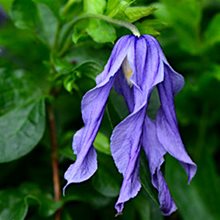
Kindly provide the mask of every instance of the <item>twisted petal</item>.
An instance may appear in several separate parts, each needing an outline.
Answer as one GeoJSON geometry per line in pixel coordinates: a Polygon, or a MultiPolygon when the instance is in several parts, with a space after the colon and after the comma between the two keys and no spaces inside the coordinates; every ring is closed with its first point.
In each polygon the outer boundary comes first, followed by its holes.
{"type": "Polygon", "coordinates": [[[110,91],[113,85],[114,80],[115,76],[119,69],[122,63],[125,58],[130,42],[129,36],[125,36],[119,40],[116,44],[103,72],[97,77],[97,86],[93,89],[86,93],[83,98],[81,107],[82,111],[82,116],[85,126],[76,133],[73,140],[73,150],[77,155],[77,159],[74,164],[70,165],[68,169],[65,174],[65,179],[68,181],[65,187],[71,183],[81,182],[86,180],[93,175],[97,168],[97,164],[96,153],[92,145],[98,131],[104,113],[104,109],[110,91]]]}
{"type": "Polygon", "coordinates": [[[192,178],[195,174],[197,169],[195,164],[190,158],[184,148],[178,129],[174,105],[174,94],[180,90],[180,86],[182,86],[183,82],[182,77],[174,72],[170,67],[165,64],[164,73],[165,74],[164,79],[162,83],[158,85],[158,89],[161,103],[161,108],[159,109],[156,121],[157,132],[157,136],[159,141],[163,146],[166,151],[178,160],[180,161],[187,173],[188,177],[188,182],[190,182],[192,178]],[[182,79],[182,83],[181,84],[181,79],[182,79]]]}
{"type": "Polygon", "coordinates": [[[152,39],[147,40],[143,37],[137,38],[133,37],[133,41],[131,46],[128,51],[127,58],[133,73],[130,79],[133,87],[127,87],[121,84],[119,84],[124,82],[123,78],[119,78],[117,87],[119,91],[124,97],[128,104],[131,114],[120,123],[114,130],[111,139],[111,149],[114,160],[119,172],[123,174],[123,181],[118,200],[115,206],[118,213],[122,212],[124,202],[136,196],[141,187],[139,179],[139,155],[141,143],[140,143],[142,132],[142,128],[146,112],[148,97],[154,86],[163,80],[163,64],[160,60],[158,50],[155,51],[155,45],[148,42],[152,39]]]}
{"type": "Polygon", "coordinates": [[[160,204],[161,211],[162,211],[164,215],[169,215],[176,210],[176,207],[174,202],[170,194],[169,190],[162,173],[160,169],[164,161],[164,156],[166,152],[162,145],[160,143],[157,137],[156,128],[155,122],[154,122],[149,118],[146,116],[145,120],[145,124],[143,128],[143,133],[142,144],[147,157],[148,158],[149,166],[151,174],[151,179],[153,186],[157,189],[159,194],[158,196],[160,204]]]}

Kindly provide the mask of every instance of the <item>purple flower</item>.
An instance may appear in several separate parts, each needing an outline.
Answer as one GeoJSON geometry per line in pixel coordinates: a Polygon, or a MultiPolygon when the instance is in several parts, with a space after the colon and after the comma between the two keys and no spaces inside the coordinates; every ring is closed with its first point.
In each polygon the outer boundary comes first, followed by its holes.
{"type": "Polygon", "coordinates": [[[97,156],[93,144],[103,116],[105,107],[110,91],[113,86],[117,92],[123,96],[127,104],[129,111],[129,115],[120,123],[114,129],[111,138],[111,150],[114,161],[119,171],[123,176],[123,181],[118,200],[115,206],[118,213],[122,212],[125,202],[136,196],[141,187],[139,175],[139,169],[140,151],[143,149],[149,162],[152,184],[158,190],[160,207],[164,215],[170,215],[176,208],[160,168],[164,160],[164,155],[168,153],[178,160],[187,173],[189,183],[196,172],[196,166],[190,158],[184,148],[178,129],[174,105],[174,95],[181,90],[184,84],[184,80],[182,76],[174,71],[167,61],[157,40],[148,35],[144,35],[138,38],[132,35],[127,35],[118,40],[106,65],[103,72],[96,79],[97,86],[85,94],[82,101],[82,115],[85,126],[76,133],[73,140],[73,148],[74,152],[77,156],[77,160],[68,169],[65,174],[65,178],[68,182],[66,186],[72,183],[76,183],[84,181],[91,177],[95,172],[97,168],[97,156]],[[152,119],[146,114],[151,94],[154,88],[157,89],[160,99],[160,106],[155,119],[152,119]]]}

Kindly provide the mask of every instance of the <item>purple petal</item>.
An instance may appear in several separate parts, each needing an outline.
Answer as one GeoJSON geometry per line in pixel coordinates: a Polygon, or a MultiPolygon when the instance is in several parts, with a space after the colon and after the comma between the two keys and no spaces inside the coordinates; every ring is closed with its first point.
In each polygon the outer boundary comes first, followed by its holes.
{"type": "Polygon", "coordinates": [[[123,77],[117,81],[117,89],[124,97],[129,107],[131,114],[120,123],[114,130],[111,139],[111,147],[112,155],[119,172],[123,174],[124,177],[119,197],[115,207],[118,212],[121,212],[123,208],[123,203],[136,196],[141,186],[138,175],[138,156],[140,149],[140,140],[147,106],[148,98],[154,86],[163,80],[163,63],[160,59],[159,55],[159,51],[155,44],[151,39],[147,40],[143,37],[137,38],[133,36],[131,45],[129,48],[127,55],[128,62],[133,72],[130,79],[133,88],[130,89],[121,84],[124,83],[123,77]]]}
{"type": "Polygon", "coordinates": [[[150,93],[154,86],[163,81],[164,76],[163,65],[162,61],[160,58],[159,49],[155,43],[151,38],[141,37],[139,38],[135,38],[132,49],[130,49],[127,57],[131,67],[133,71],[133,74],[131,78],[131,82],[144,93],[142,97],[148,97],[150,93]]]}
{"type": "Polygon", "coordinates": [[[158,89],[161,103],[161,107],[158,113],[156,121],[157,133],[158,138],[160,142],[163,146],[166,151],[178,160],[179,160],[185,169],[188,175],[188,182],[190,182],[192,178],[195,174],[197,168],[195,164],[190,158],[186,152],[179,133],[178,128],[175,111],[174,105],[174,101],[175,87],[171,77],[172,72],[170,73],[169,67],[165,65],[165,72],[164,81],[158,85],[158,89]]]}
{"type": "Polygon", "coordinates": [[[123,174],[123,181],[122,186],[120,192],[119,198],[115,206],[118,213],[121,213],[123,208],[123,203],[136,196],[141,187],[139,176],[139,162],[138,157],[139,159],[140,145],[140,139],[142,131],[142,126],[146,108],[142,107],[140,110],[130,115],[126,118],[118,125],[116,127],[113,132],[111,139],[111,149],[114,160],[119,172],[123,174]]]}
{"type": "Polygon", "coordinates": [[[150,171],[151,173],[151,180],[153,185],[158,191],[158,196],[160,204],[160,208],[164,215],[169,215],[176,210],[176,207],[174,202],[170,194],[168,187],[160,169],[164,161],[164,158],[163,158],[166,153],[165,149],[163,147],[160,143],[157,137],[156,128],[155,122],[154,122],[146,116],[145,121],[145,125],[143,129],[143,135],[142,142],[144,150],[148,159],[150,171]]]}
{"type": "Polygon", "coordinates": [[[124,173],[124,177],[123,182],[120,190],[120,194],[115,206],[115,210],[116,209],[118,214],[122,213],[124,206],[124,202],[128,201],[129,199],[134,198],[137,194],[141,187],[139,176],[139,159],[140,147],[138,147],[136,152],[132,155],[132,159],[131,157],[125,175],[124,173]]]}
{"type": "Polygon", "coordinates": [[[113,49],[110,57],[106,65],[105,66],[104,71],[96,77],[96,83],[98,84],[102,84],[104,81],[104,83],[109,80],[109,78],[113,76],[118,70],[121,66],[121,65],[125,58],[128,52],[132,39],[130,35],[126,35],[126,36],[120,38],[116,43],[113,49]]]}
{"type": "Polygon", "coordinates": [[[65,174],[65,178],[68,182],[66,187],[71,183],[75,183],[84,181],[93,175],[97,168],[97,164],[96,153],[92,145],[97,134],[104,112],[104,108],[106,104],[109,93],[113,85],[115,76],[122,63],[126,56],[127,51],[130,44],[129,36],[125,36],[119,40],[116,44],[103,72],[97,77],[97,86],[91,90],[86,93],[83,98],[81,106],[82,112],[82,116],[85,126],[76,133],[73,140],[73,150],[77,155],[77,159],[74,164],[69,167],[65,174]]]}
{"type": "Polygon", "coordinates": [[[144,35],[145,38],[154,43],[157,48],[159,52],[160,60],[162,60],[165,65],[169,70],[171,79],[172,81],[173,86],[173,90],[174,94],[178,93],[182,88],[184,85],[184,80],[183,76],[178,73],[171,67],[166,58],[163,52],[159,43],[156,39],[149,35],[144,35]]]}

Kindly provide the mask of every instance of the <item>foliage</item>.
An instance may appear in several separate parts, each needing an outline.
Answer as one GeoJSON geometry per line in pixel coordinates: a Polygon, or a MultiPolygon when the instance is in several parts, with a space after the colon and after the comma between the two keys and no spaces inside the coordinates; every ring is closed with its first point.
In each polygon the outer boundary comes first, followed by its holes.
{"type": "Polygon", "coordinates": [[[123,215],[118,219],[134,220],[138,219],[143,220],[166,219],[215,220],[220,219],[219,205],[220,201],[220,144],[218,131],[220,122],[220,104],[218,95],[220,91],[220,59],[219,55],[220,43],[220,0],[191,0],[179,1],[171,0],[149,1],[137,0],[26,0],[1,0],[0,5],[7,13],[7,20],[0,23],[0,180],[0,220],[11,219],[15,220],[30,219],[52,219],[58,209],[62,210],[61,219],[114,219],[114,204],[118,195],[122,178],[118,173],[112,160],[109,145],[109,139],[113,128],[127,113],[125,103],[112,90],[100,131],[96,138],[94,145],[98,153],[99,169],[90,181],[80,184],[73,184],[59,201],[54,201],[50,145],[51,119],[47,109],[51,107],[55,116],[56,136],[58,148],[59,176],[62,188],[65,184],[63,175],[69,164],[75,159],[71,148],[72,134],[82,127],[80,104],[83,94],[95,85],[95,77],[101,72],[116,39],[130,31],[97,18],[89,18],[76,21],[81,15],[95,14],[134,23],[142,33],[157,36],[169,61],[176,70],[184,75],[186,83],[184,89],[176,98],[176,107],[180,129],[187,149],[198,166],[198,172],[191,185],[187,186],[187,181],[182,169],[174,160],[168,157],[165,169],[167,181],[179,210],[169,218],[161,216],[158,205],[157,196],[151,184],[146,161],[141,161],[141,179],[143,187],[138,197],[129,202],[126,206],[123,215]]]}

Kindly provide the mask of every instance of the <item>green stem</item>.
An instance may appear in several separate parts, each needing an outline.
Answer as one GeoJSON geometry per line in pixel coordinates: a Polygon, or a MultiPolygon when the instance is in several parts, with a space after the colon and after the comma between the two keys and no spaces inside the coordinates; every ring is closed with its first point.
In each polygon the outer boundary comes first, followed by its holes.
{"type": "MultiPolygon", "coordinates": [[[[65,37],[63,38],[67,39],[72,30],[74,25],[81,20],[90,18],[103,20],[110,23],[120,26],[124,27],[130,30],[135,36],[140,37],[140,33],[136,26],[128,22],[116,19],[111,18],[107,16],[99,14],[86,14],[75,18],[69,25],[68,29],[67,29],[65,34],[64,35],[65,37]]],[[[60,56],[63,56],[66,52],[70,46],[71,41],[66,40],[66,43],[65,43],[63,48],[60,53],[60,56]]]]}
{"type": "Polygon", "coordinates": [[[135,36],[140,37],[140,33],[136,26],[128,22],[116,19],[111,18],[107,16],[99,14],[84,14],[86,15],[82,15],[74,19],[73,22],[74,24],[79,21],[83,19],[86,19],[91,18],[103,20],[110,23],[120,26],[124,27],[130,30],[135,36]]]}

